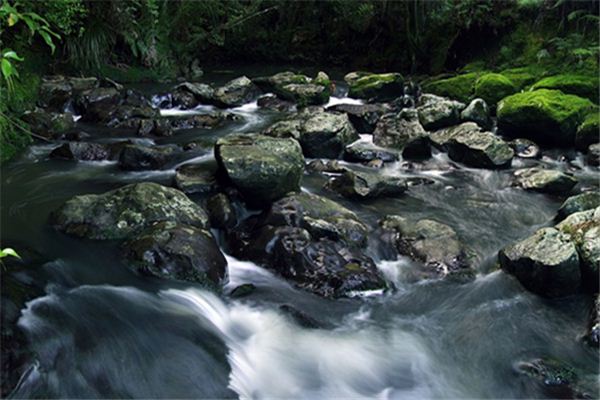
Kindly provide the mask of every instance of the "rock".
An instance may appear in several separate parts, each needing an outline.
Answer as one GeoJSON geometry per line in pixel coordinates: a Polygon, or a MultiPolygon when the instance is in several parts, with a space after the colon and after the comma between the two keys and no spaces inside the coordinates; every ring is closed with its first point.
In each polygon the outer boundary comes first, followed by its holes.
{"type": "Polygon", "coordinates": [[[230,297],[235,299],[245,297],[255,292],[257,288],[254,284],[246,283],[248,284],[243,284],[236,287],[232,290],[229,294],[230,297]]]}
{"type": "Polygon", "coordinates": [[[431,156],[431,151],[429,141],[427,134],[420,123],[417,112],[413,109],[406,109],[397,114],[387,114],[381,117],[373,133],[373,142],[380,146],[393,148],[402,150],[402,154],[405,159],[422,159],[431,156]]]}
{"type": "Polygon", "coordinates": [[[474,86],[474,92],[475,96],[481,98],[494,109],[497,103],[497,102],[506,97],[517,92],[519,90],[510,79],[501,74],[495,73],[488,73],[479,77],[474,86]]]}
{"type": "Polygon", "coordinates": [[[468,106],[461,112],[460,116],[461,122],[474,122],[478,125],[484,130],[491,130],[493,126],[493,122],[492,121],[487,103],[483,99],[477,98],[470,102],[468,106]]]}
{"type": "Polygon", "coordinates": [[[425,268],[423,272],[425,277],[432,278],[447,277],[461,281],[473,278],[475,274],[472,265],[472,258],[470,253],[460,241],[455,231],[449,226],[434,220],[422,219],[415,223],[411,223],[399,216],[388,216],[379,222],[384,234],[384,241],[389,241],[399,254],[407,256],[416,261],[423,263],[425,268]]]}
{"type": "Polygon", "coordinates": [[[202,208],[191,201],[180,191],[157,184],[148,182],[127,185],[99,195],[94,194],[77,196],[68,201],[52,215],[51,222],[54,228],[71,235],[93,239],[125,239],[130,238],[157,222],[164,221],[170,221],[203,229],[208,226],[208,217],[202,208]]]}
{"type": "Polygon", "coordinates": [[[467,102],[472,100],[475,82],[478,80],[482,73],[476,72],[458,75],[453,77],[437,79],[424,83],[423,90],[428,93],[432,93],[438,96],[442,96],[451,99],[457,100],[461,102],[467,102]]]}
{"type": "Polygon", "coordinates": [[[349,73],[344,76],[344,81],[349,85],[351,85],[355,83],[359,78],[367,76],[372,74],[370,72],[362,71],[355,71],[349,73]]]}
{"type": "Polygon", "coordinates": [[[596,295],[593,306],[590,312],[589,320],[586,332],[584,336],[584,341],[589,345],[596,348],[600,347],[600,295],[596,295]]]}
{"type": "Polygon", "coordinates": [[[591,113],[587,115],[583,121],[578,127],[575,136],[575,147],[580,150],[584,151],[591,145],[600,142],[600,114],[596,109],[596,112],[591,113]]]}
{"type": "Polygon", "coordinates": [[[541,152],[539,146],[533,142],[526,139],[519,138],[513,140],[508,143],[514,151],[516,156],[522,158],[537,158],[541,157],[541,152]]]}
{"type": "Polygon", "coordinates": [[[179,224],[172,221],[161,221],[145,230],[132,239],[124,243],[122,249],[129,266],[139,273],[161,278],[200,283],[215,286],[219,285],[225,279],[227,262],[211,234],[206,230],[192,226],[179,224]]]}
{"type": "Polygon", "coordinates": [[[199,104],[213,104],[214,89],[209,85],[201,83],[195,83],[185,82],[178,85],[174,88],[173,99],[174,106],[184,106],[181,108],[192,108],[199,104]],[[193,95],[192,100],[185,93],[193,95]],[[180,105],[180,97],[185,102],[180,105]]]}
{"type": "Polygon", "coordinates": [[[560,221],[572,214],[583,211],[594,209],[600,206],[600,191],[589,191],[567,198],[562,204],[557,213],[555,220],[560,221]]]}
{"type": "Polygon", "coordinates": [[[586,115],[593,109],[594,105],[588,100],[572,95],[568,95],[556,90],[541,89],[537,90],[519,93],[505,98],[498,104],[497,114],[498,118],[498,126],[503,134],[513,137],[525,137],[543,145],[558,146],[568,146],[574,144],[576,129],[586,115]]]}
{"type": "Polygon", "coordinates": [[[355,198],[371,198],[385,196],[394,196],[404,193],[407,189],[407,183],[404,178],[385,176],[376,172],[363,172],[346,170],[341,176],[332,178],[327,184],[328,188],[337,192],[346,197],[355,198]]]}
{"type": "Polygon", "coordinates": [[[588,148],[588,152],[586,158],[586,160],[589,165],[596,166],[600,165],[600,143],[595,144],[591,145],[588,148]]]}
{"type": "Polygon", "coordinates": [[[516,184],[524,189],[553,194],[566,194],[577,184],[577,180],[572,176],[557,170],[547,170],[536,167],[530,168],[520,169],[514,172],[516,184]]]}
{"type": "MultiPolygon", "coordinates": [[[[386,162],[390,162],[399,161],[399,154],[365,142],[357,142],[346,147],[344,151],[344,160],[352,162],[369,162],[377,159],[386,162]]],[[[337,171],[329,171],[332,172],[340,172],[339,170],[337,171]]]]}
{"type": "Polygon", "coordinates": [[[114,145],[85,142],[68,142],[52,150],[49,155],[50,158],[61,159],[84,161],[99,161],[113,159],[117,157],[121,148],[118,144],[114,145]]]}
{"type": "Polygon", "coordinates": [[[282,112],[288,112],[294,110],[294,103],[284,100],[283,100],[278,97],[274,95],[265,95],[259,98],[257,102],[258,107],[264,108],[270,110],[282,112]]]}
{"type": "Polygon", "coordinates": [[[203,114],[173,118],[168,120],[170,127],[175,130],[184,129],[190,129],[201,128],[210,129],[220,125],[227,121],[231,121],[239,118],[233,114],[219,112],[217,113],[203,114]]]}
{"type": "Polygon", "coordinates": [[[52,138],[68,131],[74,128],[75,124],[72,113],[61,113],[47,112],[37,109],[32,111],[28,111],[24,113],[21,119],[27,123],[32,132],[46,138],[52,138]]]}
{"type": "Polygon", "coordinates": [[[243,195],[246,201],[253,205],[264,207],[273,201],[283,197],[287,192],[299,190],[299,185],[304,169],[304,159],[301,148],[297,141],[293,139],[282,139],[259,135],[236,135],[225,137],[218,140],[215,146],[215,156],[219,165],[231,182],[243,195]]]}
{"type": "Polygon", "coordinates": [[[330,93],[329,89],[325,86],[313,84],[289,84],[282,87],[282,98],[295,102],[298,106],[303,107],[311,105],[318,105],[327,103],[329,99],[330,93]]]}
{"type": "Polygon", "coordinates": [[[401,74],[397,73],[387,73],[385,74],[370,74],[361,76],[356,79],[351,80],[348,95],[349,97],[367,99],[373,101],[388,101],[396,98],[402,96],[403,92],[403,84],[404,80],[401,74]]]}
{"type": "Polygon", "coordinates": [[[535,359],[527,362],[519,362],[516,366],[516,371],[523,376],[529,378],[538,387],[526,388],[525,397],[531,398],[539,397],[539,390],[548,398],[559,399],[580,399],[591,398],[586,394],[581,392],[577,386],[578,378],[573,368],[556,360],[550,359],[535,359]]]}
{"type": "Polygon", "coordinates": [[[230,81],[223,86],[216,89],[213,96],[215,103],[220,106],[225,107],[237,107],[250,102],[259,96],[259,90],[248,77],[243,76],[230,81]]]}
{"type": "Polygon", "coordinates": [[[450,126],[456,125],[460,123],[460,113],[465,108],[465,104],[436,96],[430,95],[422,95],[419,101],[419,105],[417,109],[419,120],[424,129],[429,130],[435,130],[450,126]]]}
{"type": "Polygon", "coordinates": [[[498,256],[501,267],[507,272],[515,276],[525,288],[537,294],[547,297],[559,297],[576,293],[581,284],[581,273],[579,265],[580,260],[576,247],[571,241],[569,236],[554,228],[542,228],[533,235],[517,243],[508,246],[501,250],[498,256]]]}
{"type": "Polygon", "coordinates": [[[280,310],[287,315],[293,319],[295,323],[304,328],[313,329],[323,328],[323,324],[313,318],[305,313],[288,304],[284,304],[279,307],[279,311],[280,310]]]}
{"type": "Polygon", "coordinates": [[[339,158],[345,147],[349,144],[359,139],[358,134],[350,123],[347,115],[324,112],[320,111],[314,112],[307,111],[294,116],[290,119],[278,122],[268,128],[264,132],[265,135],[277,137],[289,137],[297,139],[302,147],[303,152],[306,157],[315,158],[339,158]]]}
{"type": "Polygon", "coordinates": [[[132,144],[124,146],[119,155],[119,167],[124,170],[129,170],[133,171],[140,170],[155,170],[160,169],[173,159],[175,152],[174,147],[151,147],[132,144]]]}
{"type": "Polygon", "coordinates": [[[256,78],[252,81],[264,91],[274,93],[279,97],[286,100],[291,101],[302,107],[313,105],[325,104],[329,100],[331,83],[329,77],[323,72],[319,72],[316,78],[312,79],[304,75],[288,71],[279,73],[269,77],[262,77],[256,78]]]}
{"type": "Polygon", "coordinates": [[[38,102],[41,106],[58,112],[62,112],[74,94],[77,94],[83,91],[93,89],[98,87],[98,80],[94,77],[81,78],[75,77],[51,76],[42,77],[42,82],[40,86],[39,97],[38,102]]]}
{"type": "Polygon", "coordinates": [[[300,74],[295,73],[290,71],[284,71],[271,76],[254,78],[253,83],[257,85],[262,91],[267,92],[271,92],[279,95],[281,90],[285,85],[292,84],[308,84],[312,81],[308,76],[300,74]]]}
{"type": "Polygon", "coordinates": [[[176,168],[176,173],[174,178],[175,186],[186,194],[197,193],[209,193],[215,191],[217,187],[215,172],[205,165],[193,164],[186,164],[176,168]]]}
{"type": "Polygon", "coordinates": [[[223,193],[218,193],[207,200],[207,207],[211,227],[219,229],[228,229],[234,227],[237,223],[237,216],[234,208],[228,196],[223,193]]]}
{"type": "Polygon", "coordinates": [[[576,95],[590,100],[597,104],[599,99],[599,86],[598,77],[594,75],[586,76],[587,75],[562,74],[544,78],[533,84],[531,88],[534,90],[543,89],[549,89],[558,90],[564,93],[576,95]]]}
{"type": "Polygon", "coordinates": [[[120,105],[115,111],[111,113],[110,117],[109,126],[114,125],[121,121],[136,118],[144,119],[159,118],[160,116],[159,110],[151,107],[152,106],[136,106],[120,105]]]}
{"type": "Polygon", "coordinates": [[[574,213],[570,215],[555,227],[568,236],[570,240],[574,243],[578,251],[581,264],[581,271],[584,288],[594,292],[598,292],[600,277],[600,207],[597,208],[574,213]]]}
{"type": "Polygon", "coordinates": [[[331,111],[335,112],[344,113],[348,115],[349,120],[355,129],[360,133],[366,133],[368,134],[373,133],[379,119],[382,115],[389,111],[389,107],[382,104],[367,104],[363,105],[351,104],[338,104],[327,108],[327,111],[331,111]]]}
{"type": "Polygon", "coordinates": [[[75,99],[74,105],[75,109],[82,117],[82,121],[94,122],[103,121],[108,121],[112,113],[117,107],[121,99],[121,94],[116,88],[108,88],[100,87],[81,92],[75,99]]]}
{"type": "Polygon", "coordinates": [[[343,166],[336,160],[327,160],[323,161],[319,159],[315,160],[311,160],[306,166],[308,171],[323,173],[323,172],[330,173],[339,173],[343,172],[347,170],[347,168],[343,166]]]}

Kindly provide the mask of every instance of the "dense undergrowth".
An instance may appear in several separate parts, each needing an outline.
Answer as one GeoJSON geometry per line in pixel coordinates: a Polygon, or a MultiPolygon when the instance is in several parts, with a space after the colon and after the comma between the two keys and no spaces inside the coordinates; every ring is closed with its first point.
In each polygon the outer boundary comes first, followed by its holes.
{"type": "Polygon", "coordinates": [[[0,132],[2,139],[2,161],[28,142],[15,122],[24,108],[32,107],[41,74],[49,73],[106,76],[121,82],[171,80],[179,76],[194,79],[201,75],[201,68],[248,62],[309,64],[321,67],[340,66],[347,70],[399,71],[405,75],[426,76],[425,88],[443,95],[465,100],[475,95],[494,100],[529,87],[546,77],[544,88],[559,89],[550,77],[561,74],[560,82],[574,82],[571,86],[597,95],[597,86],[584,88],[576,82],[598,80],[598,1],[532,0],[496,1],[489,0],[335,1],[234,0],[174,1],[157,0],[105,1],[59,0],[48,2],[29,0],[2,0],[42,16],[60,37],[56,42],[57,48],[52,55],[47,47],[37,45],[41,38],[32,36],[26,26],[10,26],[10,21],[0,21],[0,46],[22,51],[25,60],[18,65],[21,73],[13,94],[7,93],[5,86],[0,86],[0,132]],[[35,51],[25,52],[32,44],[35,51]]]}

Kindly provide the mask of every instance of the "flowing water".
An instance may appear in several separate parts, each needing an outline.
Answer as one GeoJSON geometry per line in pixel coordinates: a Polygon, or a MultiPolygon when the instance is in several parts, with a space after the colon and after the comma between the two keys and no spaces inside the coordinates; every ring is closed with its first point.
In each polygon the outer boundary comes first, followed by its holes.
{"type": "MultiPolygon", "coordinates": [[[[188,162],[215,165],[210,146],[181,154],[180,158],[160,171],[122,172],[114,162],[71,162],[48,159],[48,152],[57,145],[37,144],[2,169],[2,242],[27,247],[42,255],[44,262],[20,272],[21,278],[42,286],[42,294],[26,303],[18,322],[37,358],[14,391],[12,397],[209,398],[505,398],[544,397],[544,393],[515,372],[517,362],[542,357],[556,358],[577,369],[581,386],[594,397],[599,397],[597,353],[578,340],[585,328],[591,299],[583,294],[550,301],[525,291],[515,279],[494,268],[498,249],[551,223],[561,200],[511,187],[510,176],[515,167],[541,162],[575,173],[582,188],[597,184],[598,172],[583,168],[577,154],[554,154],[540,161],[514,160],[511,169],[499,171],[466,168],[451,162],[443,152],[409,169],[403,161],[386,165],[381,173],[397,176],[427,177],[434,184],[413,186],[402,197],[351,202],[321,188],[327,179],[321,175],[306,173],[302,189],[335,199],[354,211],[370,225],[386,214],[399,214],[411,219],[432,218],[452,226],[477,257],[477,279],[465,284],[440,281],[413,281],[414,263],[407,259],[382,260],[374,237],[369,251],[386,277],[397,286],[394,292],[330,301],[302,291],[259,266],[227,256],[229,279],[220,297],[194,284],[151,279],[136,275],[122,264],[116,243],[91,241],[69,237],[52,230],[47,223],[49,213],[75,194],[100,193],[132,182],[151,181],[171,185],[176,166],[188,162]],[[232,299],[226,294],[242,283],[253,283],[258,289],[243,299],[232,299]],[[316,322],[311,327],[290,316],[283,305],[292,306],[316,322]]],[[[260,109],[253,103],[230,110],[241,118],[213,130],[198,129],[182,131],[168,138],[134,140],[157,144],[184,143],[199,139],[209,144],[227,133],[257,131],[283,115],[260,109]]],[[[108,128],[80,125],[96,141],[124,140],[108,128]]],[[[344,99],[342,84],[331,104],[356,100],[344,99]]],[[[160,93],[162,86],[140,86],[147,94],[160,93]]],[[[211,107],[199,107],[194,113],[211,112],[211,107]]],[[[218,82],[234,75],[214,75],[218,82]]],[[[163,115],[176,114],[178,110],[163,110],[163,115]]]]}

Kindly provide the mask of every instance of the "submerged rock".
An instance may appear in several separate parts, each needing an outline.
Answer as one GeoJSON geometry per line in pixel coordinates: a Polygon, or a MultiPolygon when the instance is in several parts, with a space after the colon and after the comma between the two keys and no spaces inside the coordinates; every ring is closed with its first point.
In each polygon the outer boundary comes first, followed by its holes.
{"type": "Polygon", "coordinates": [[[262,207],[292,191],[298,191],[304,168],[304,159],[301,148],[297,141],[290,138],[276,138],[260,135],[236,135],[222,138],[218,140],[215,146],[215,157],[220,167],[234,186],[243,194],[247,202],[253,205],[262,207]]]}
{"type": "Polygon", "coordinates": [[[224,107],[237,107],[250,102],[257,98],[260,93],[259,89],[252,82],[249,78],[243,76],[230,81],[223,86],[216,89],[213,95],[214,102],[218,105],[224,107]]]}
{"type": "Polygon", "coordinates": [[[194,282],[216,286],[225,278],[227,262],[211,234],[206,230],[192,226],[179,224],[172,221],[163,221],[155,224],[124,244],[122,249],[129,266],[140,274],[154,276],[162,278],[194,282]]]}
{"type": "Polygon", "coordinates": [[[51,223],[54,228],[71,235],[93,239],[127,239],[158,222],[163,221],[171,221],[200,228],[208,227],[208,217],[202,208],[191,201],[180,191],[154,183],[138,183],[128,185],[99,195],[93,194],[77,196],[68,201],[51,216],[51,223]]]}
{"type": "Polygon", "coordinates": [[[600,206],[600,191],[589,191],[567,198],[562,204],[557,213],[556,220],[560,221],[564,219],[570,215],[579,212],[594,209],[600,206]]]}
{"type": "Polygon", "coordinates": [[[513,275],[529,290],[540,295],[548,297],[558,297],[573,294],[580,288],[581,282],[580,259],[576,247],[569,236],[554,228],[542,228],[533,235],[517,243],[507,246],[499,252],[499,261],[502,268],[509,273],[513,275]]]}
{"type": "Polygon", "coordinates": [[[399,216],[388,216],[379,222],[384,234],[384,240],[390,243],[399,254],[407,256],[416,261],[423,263],[425,268],[423,272],[424,277],[447,277],[461,281],[473,278],[475,273],[472,264],[472,258],[470,253],[460,241],[456,232],[449,226],[434,220],[424,219],[411,223],[399,216]]]}
{"type": "Polygon", "coordinates": [[[402,150],[402,154],[405,159],[420,159],[429,157],[431,153],[428,135],[419,121],[418,114],[414,109],[406,109],[397,114],[387,114],[381,117],[373,133],[373,142],[380,146],[393,148],[402,150]]]}
{"type": "Polygon", "coordinates": [[[566,194],[577,184],[577,180],[573,176],[557,170],[547,170],[536,167],[531,168],[521,169],[514,172],[516,184],[524,189],[553,194],[566,194]]]}

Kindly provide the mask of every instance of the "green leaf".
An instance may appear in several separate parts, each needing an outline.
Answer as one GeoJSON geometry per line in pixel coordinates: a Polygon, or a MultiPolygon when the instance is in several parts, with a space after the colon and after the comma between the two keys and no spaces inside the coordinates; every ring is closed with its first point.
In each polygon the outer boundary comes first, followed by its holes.
{"type": "Polygon", "coordinates": [[[3,75],[6,80],[9,80],[14,73],[14,69],[11,63],[6,59],[4,58],[0,60],[0,67],[3,75]]]}
{"type": "Polygon", "coordinates": [[[46,43],[51,49],[51,52],[54,53],[56,46],[55,46],[49,33],[43,30],[38,31],[38,32],[42,37],[46,43]]]}
{"type": "Polygon", "coordinates": [[[23,58],[18,56],[16,52],[12,50],[6,50],[2,55],[3,58],[7,58],[12,59],[19,61],[23,61],[25,59],[23,58]]]}
{"type": "Polygon", "coordinates": [[[21,259],[21,258],[15,250],[11,248],[6,248],[1,250],[0,251],[0,258],[5,258],[3,257],[10,256],[15,257],[21,259]]]}

